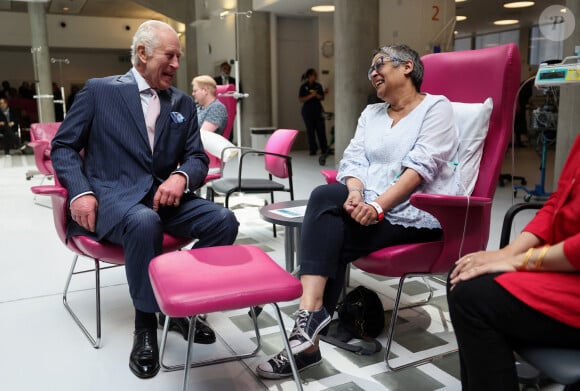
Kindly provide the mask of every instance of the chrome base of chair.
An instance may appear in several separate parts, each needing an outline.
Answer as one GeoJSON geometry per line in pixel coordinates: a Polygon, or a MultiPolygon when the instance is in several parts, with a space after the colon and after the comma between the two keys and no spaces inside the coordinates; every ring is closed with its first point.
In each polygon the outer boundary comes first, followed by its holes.
{"type": "MultiPolygon", "coordinates": [[[[188,334],[188,343],[185,360],[185,364],[168,365],[164,362],[165,352],[167,344],[167,336],[170,318],[166,317],[165,323],[163,329],[162,338],[160,346],[160,356],[159,360],[162,370],[167,371],[171,371],[184,370],[184,377],[183,390],[186,391],[188,387],[190,369],[203,366],[239,360],[247,358],[253,357],[260,351],[262,343],[254,307],[250,307],[250,311],[254,326],[257,343],[256,347],[252,352],[239,354],[235,353],[231,356],[214,359],[197,361],[192,363],[192,355],[194,343],[189,342],[193,341],[195,333],[197,321],[200,321],[196,315],[190,323],[188,334]]],[[[276,303],[271,303],[275,308],[276,315],[285,348],[288,355],[297,390],[303,390],[297,367],[293,355],[292,355],[280,310],[276,303]]],[[[219,339],[223,342],[223,338],[219,339]]]]}
{"type": "Polygon", "coordinates": [[[99,348],[101,339],[101,320],[100,291],[100,271],[107,269],[122,266],[120,265],[115,265],[104,267],[100,267],[100,261],[96,259],[93,259],[95,265],[94,269],[88,269],[77,271],[75,271],[79,255],[77,253],[74,257],[65,285],[63,293],[63,304],[70,315],[94,348],[99,348]],[[96,318],[96,336],[93,336],[79,318],[68,302],[68,292],[73,275],[87,273],[90,272],[95,272],[95,284],[96,318]]]}
{"type": "Polygon", "coordinates": [[[410,273],[402,276],[399,282],[395,302],[387,335],[387,343],[385,351],[385,363],[390,370],[395,371],[409,367],[419,365],[430,362],[437,358],[439,358],[458,351],[457,348],[421,359],[402,364],[398,366],[391,366],[389,358],[391,346],[394,337],[397,321],[398,311],[402,309],[406,309],[424,305],[429,302],[433,295],[432,287],[428,283],[424,274],[418,274],[410,273]],[[424,300],[409,305],[404,307],[399,307],[401,295],[403,290],[403,286],[407,277],[422,277],[425,283],[429,288],[429,296],[424,300]]]}
{"type": "Polygon", "coordinates": [[[36,170],[28,170],[25,174],[26,180],[29,180],[36,175],[39,175],[40,173],[40,171],[36,170]]]}

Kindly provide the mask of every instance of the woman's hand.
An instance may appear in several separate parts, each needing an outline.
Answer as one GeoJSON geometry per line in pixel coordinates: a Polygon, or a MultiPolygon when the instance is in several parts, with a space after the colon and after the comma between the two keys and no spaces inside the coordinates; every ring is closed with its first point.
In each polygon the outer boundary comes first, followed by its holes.
{"type": "Polygon", "coordinates": [[[343,206],[344,209],[350,216],[354,210],[359,203],[364,203],[364,200],[360,192],[356,191],[350,191],[347,198],[344,203],[343,206]]]}
{"type": "Polygon", "coordinates": [[[358,223],[364,226],[368,226],[377,223],[377,213],[376,209],[372,206],[363,202],[356,206],[350,216],[358,223]]]}
{"type": "Polygon", "coordinates": [[[361,195],[358,191],[351,191],[347,199],[343,205],[344,210],[357,222],[362,225],[367,226],[375,223],[377,219],[377,213],[374,207],[365,203],[361,195]]]}
{"type": "Polygon", "coordinates": [[[516,267],[522,263],[521,259],[522,255],[516,255],[508,254],[502,250],[497,250],[493,251],[482,251],[473,253],[466,255],[458,260],[455,267],[450,275],[450,282],[452,286],[456,285],[459,281],[465,281],[487,273],[504,272],[516,271],[516,267]]]}

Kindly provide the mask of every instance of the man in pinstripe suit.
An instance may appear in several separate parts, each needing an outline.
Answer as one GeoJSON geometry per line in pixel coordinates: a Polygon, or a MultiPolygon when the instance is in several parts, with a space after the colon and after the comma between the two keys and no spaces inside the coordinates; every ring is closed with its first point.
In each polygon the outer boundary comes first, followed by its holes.
{"type": "MultiPolygon", "coordinates": [[[[208,159],[201,142],[195,106],[191,97],[172,86],[181,54],[180,42],[174,29],[163,22],[147,21],[138,28],[131,47],[133,68],[124,75],[89,80],[79,93],[53,141],[51,157],[58,179],[68,191],[71,215],[68,235],[90,234],[97,239],[122,244],[126,254],[126,271],[130,292],[135,309],[135,333],[129,365],[132,372],[141,379],[155,376],[159,369],[157,339],[158,307],[151,288],[147,270],[150,259],[161,253],[163,231],[178,236],[200,239],[193,247],[204,247],[234,243],[239,224],[231,211],[196,196],[193,192],[202,185],[208,170],[208,159]],[[158,96],[158,115],[150,143],[145,118],[154,94],[158,96]]],[[[196,342],[210,343],[216,340],[213,330],[206,328],[194,337],[196,342]]]]}

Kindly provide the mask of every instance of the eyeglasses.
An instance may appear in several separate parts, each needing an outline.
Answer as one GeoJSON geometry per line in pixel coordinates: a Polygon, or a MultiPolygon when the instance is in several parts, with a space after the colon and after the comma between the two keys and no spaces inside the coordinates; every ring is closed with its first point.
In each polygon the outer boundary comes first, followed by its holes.
{"type": "Polygon", "coordinates": [[[397,57],[390,57],[382,56],[378,58],[378,60],[369,68],[368,73],[368,77],[369,81],[372,80],[372,74],[374,71],[379,72],[385,64],[385,62],[402,62],[402,59],[401,59],[397,57]]]}

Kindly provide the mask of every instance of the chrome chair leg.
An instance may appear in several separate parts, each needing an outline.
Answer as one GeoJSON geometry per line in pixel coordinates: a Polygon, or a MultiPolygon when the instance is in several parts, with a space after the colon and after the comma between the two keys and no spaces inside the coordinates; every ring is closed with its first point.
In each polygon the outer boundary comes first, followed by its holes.
{"type": "MultiPolygon", "coordinates": [[[[192,363],[191,359],[187,365],[192,368],[233,361],[253,357],[259,352],[262,346],[261,336],[259,330],[257,322],[257,317],[252,306],[250,310],[254,324],[254,328],[256,335],[256,347],[253,351],[210,360],[202,360],[192,363]]],[[[165,371],[169,372],[172,371],[183,370],[186,364],[178,364],[170,365],[165,362],[165,356],[167,344],[167,336],[170,316],[166,316],[165,322],[162,335],[162,339],[160,345],[160,356],[159,360],[161,368],[165,371]]],[[[193,339],[188,339],[188,350],[193,348],[191,348],[192,343],[189,343],[193,339]]],[[[197,316],[195,316],[195,322],[204,322],[197,316]]],[[[223,342],[223,340],[216,332],[216,336],[223,342]]],[[[190,333],[192,328],[193,320],[190,324],[190,333]]]]}
{"type": "Polygon", "coordinates": [[[95,349],[100,347],[101,334],[100,297],[100,269],[98,260],[94,260],[95,264],[95,280],[96,318],[96,338],[91,334],[76,314],[68,302],[68,292],[71,282],[72,276],[81,273],[88,272],[89,270],[79,272],[75,272],[76,265],[78,260],[79,255],[75,255],[66,281],[63,293],[63,303],[66,309],[82,332],[95,349]]]}
{"type": "Polygon", "coordinates": [[[427,282],[424,275],[405,274],[401,277],[399,283],[395,300],[395,302],[387,335],[387,345],[385,351],[385,361],[387,366],[390,370],[395,371],[409,367],[423,364],[432,361],[437,358],[459,351],[457,348],[449,350],[443,353],[436,354],[422,359],[416,360],[397,366],[391,366],[389,358],[392,342],[394,337],[398,313],[399,309],[404,309],[416,307],[420,305],[423,305],[430,300],[433,295],[432,287],[427,282]],[[413,277],[415,276],[421,276],[430,289],[430,293],[428,299],[405,307],[399,307],[401,295],[403,290],[403,286],[407,277],[413,277]]]}

